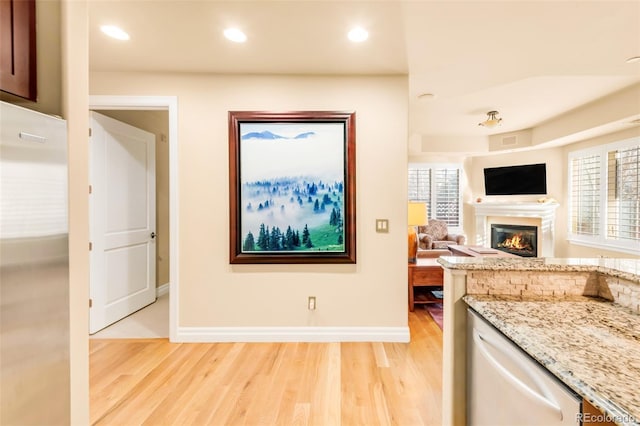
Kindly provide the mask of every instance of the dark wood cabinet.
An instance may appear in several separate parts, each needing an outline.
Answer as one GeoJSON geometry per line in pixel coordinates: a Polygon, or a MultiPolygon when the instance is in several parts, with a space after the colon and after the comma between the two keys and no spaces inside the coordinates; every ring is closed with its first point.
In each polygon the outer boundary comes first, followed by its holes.
{"type": "Polygon", "coordinates": [[[585,399],[583,399],[582,418],[582,424],[592,426],[616,426],[616,424],[612,421],[604,414],[585,399]]]}
{"type": "Polygon", "coordinates": [[[408,270],[409,300],[409,311],[413,311],[416,304],[440,303],[443,301],[435,297],[430,291],[443,286],[443,267],[437,262],[437,258],[419,258],[416,263],[408,263],[408,270]],[[427,291],[419,292],[420,287],[427,291]]]}
{"type": "Polygon", "coordinates": [[[0,90],[34,101],[37,100],[36,37],[36,7],[35,0],[0,0],[0,90]]]}

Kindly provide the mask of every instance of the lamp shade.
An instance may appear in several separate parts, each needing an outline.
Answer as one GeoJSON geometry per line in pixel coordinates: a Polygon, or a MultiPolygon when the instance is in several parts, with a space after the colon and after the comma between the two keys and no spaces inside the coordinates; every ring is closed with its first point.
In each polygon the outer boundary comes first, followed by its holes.
{"type": "Polygon", "coordinates": [[[427,211],[426,204],[422,202],[409,202],[408,205],[408,226],[414,226],[425,225],[427,222],[427,211]]]}
{"type": "Polygon", "coordinates": [[[417,253],[418,238],[415,227],[418,226],[427,224],[427,210],[425,202],[408,202],[408,259],[409,263],[416,263],[417,259],[416,257],[417,253]]]}
{"type": "Polygon", "coordinates": [[[497,117],[498,111],[489,111],[487,114],[488,118],[484,121],[479,123],[480,126],[483,126],[488,128],[492,128],[498,125],[499,125],[502,120],[502,118],[497,117]]]}

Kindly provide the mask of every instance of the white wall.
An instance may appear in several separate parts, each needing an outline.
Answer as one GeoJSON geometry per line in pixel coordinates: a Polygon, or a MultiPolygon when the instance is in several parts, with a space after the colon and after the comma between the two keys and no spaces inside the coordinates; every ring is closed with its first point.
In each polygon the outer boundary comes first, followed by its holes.
{"type": "Polygon", "coordinates": [[[401,327],[407,325],[406,232],[407,82],[405,77],[235,76],[182,74],[92,73],[90,77],[90,94],[95,95],[157,95],[178,97],[179,173],[179,284],[179,325],[183,327],[263,326],[378,326],[401,327]],[[231,110],[352,110],[356,112],[356,195],[357,265],[229,265],[229,206],[228,130],[227,113],[231,110]],[[375,234],[375,218],[389,218],[390,234],[375,234]],[[309,294],[318,297],[318,309],[310,314],[306,305],[309,294]]]}

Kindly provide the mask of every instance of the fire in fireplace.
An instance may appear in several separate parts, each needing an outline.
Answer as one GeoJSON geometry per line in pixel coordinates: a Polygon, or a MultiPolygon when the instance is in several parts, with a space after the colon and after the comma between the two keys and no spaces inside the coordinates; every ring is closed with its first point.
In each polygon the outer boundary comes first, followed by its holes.
{"type": "Polygon", "coordinates": [[[495,249],[518,255],[524,257],[537,257],[537,226],[495,224],[491,224],[491,247],[495,249]]]}

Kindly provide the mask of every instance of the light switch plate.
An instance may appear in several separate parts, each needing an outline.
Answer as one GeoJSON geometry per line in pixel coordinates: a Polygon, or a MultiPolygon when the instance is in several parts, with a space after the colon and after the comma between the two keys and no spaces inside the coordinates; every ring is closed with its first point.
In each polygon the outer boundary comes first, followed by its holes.
{"type": "Polygon", "coordinates": [[[388,233],[389,231],[389,223],[388,219],[376,219],[376,232],[379,233],[388,233]]]}

